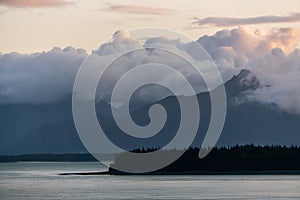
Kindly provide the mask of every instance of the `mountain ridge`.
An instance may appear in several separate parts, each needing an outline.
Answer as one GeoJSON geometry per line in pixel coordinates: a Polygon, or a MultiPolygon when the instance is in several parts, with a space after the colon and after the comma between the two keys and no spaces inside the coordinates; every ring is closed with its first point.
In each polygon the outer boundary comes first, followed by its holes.
{"type": "MultiPolygon", "coordinates": [[[[71,97],[67,97],[64,101],[48,105],[0,105],[0,118],[5,120],[0,120],[0,155],[32,153],[83,153],[87,151],[82,144],[76,131],[72,117],[71,97]]],[[[245,92],[251,92],[258,88],[268,86],[262,86],[257,79],[249,70],[242,70],[239,74],[225,83],[228,106],[227,116],[222,134],[217,145],[220,146],[232,146],[236,144],[257,144],[300,145],[300,139],[298,131],[300,129],[300,115],[286,112],[281,110],[275,105],[269,105],[256,102],[247,101],[242,103],[236,103],[236,98],[244,98],[245,92]]],[[[149,123],[148,110],[151,105],[157,103],[164,105],[171,114],[170,120],[162,132],[147,142],[137,139],[121,135],[122,132],[115,125],[111,120],[109,105],[104,102],[97,102],[96,106],[98,118],[101,125],[110,132],[109,138],[126,149],[132,149],[139,148],[139,145],[151,146],[151,143],[161,146],[165,145],[169,140],[173,138],[177,128],[176,123],[180,119],[178,113],[178,103],[175,96],[170,96],[152,103],[147,104],[131,113],[133,120],[140,125],[145,125],[149,123]]],[[[208,91],[197,95],[199,102],[201,115],[200,126],[198,133],[193,143],[193,146],[200,146],[208,126],[210,117],[210,100],[208,91]]]]}

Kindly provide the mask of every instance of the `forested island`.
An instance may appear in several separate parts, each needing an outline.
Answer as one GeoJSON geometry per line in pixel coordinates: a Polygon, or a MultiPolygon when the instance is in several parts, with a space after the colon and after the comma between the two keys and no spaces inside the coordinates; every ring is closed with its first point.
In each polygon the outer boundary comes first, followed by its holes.
{"type": "MultiPolygon", "coordinates": [[[[181,157],[171,164],[159,170],[145,174],[151,175],[176,174],[300,174],[300,146],[265,146],[245,145],[241,146],[237,145],[232,147],[214,147],[211,151],[205,158],[199,159],[198,155],[199,151],[199,148],[190,148],[185,151],[181,157]]],[[[48,154],[22,155],[0,156],[0,162],[38,161],[49,162],[94,162],[98,161],[91,155],[86,153],[84,154],[48,154]]],[[[108,170],[107,172],[99,172],[77,173],[77,175],[95,175],[100,174],[123,175],[128,175],[129,173],[122,172],[114,169],[116,166],[121,164],[127,160],[128,153],[127,152],[115,155],[115,161],[108,170]]],[[[137,149],[132,152],[139,153],[144,153],[158,150],[156,149],[137,149]]],[[[183,151],[181,150],[163,150],[162,153],[172,153],[172,151],[183,151]]],[[[75,174],[71,173],[64,173],[67,174],[75,174]]]]}
{"type": "MultiPolygon", "coordinates": [[[[145,174],[300,174],[300,147],[294,146],[287,147],[285,146],[259,146],[249,145],[239,146],[237,145],[233,147],[229,147],[213,148],[211,152],[203,159],[199,159],[198,155],[199,153],[199,148],[188,148],[180,158],[168,166],[156,171],[145,174]]],[[[122,161],[126,160],[126,153],[117,156],[114,164],[109,169],[109,174],[128,174],[114,169],[114,166],[122,164],[122,161]]],[[[156,149],[142,149],[133,151],[137,153],[139,152],[143,153],[152,151],[156,149]]],[[[178,151],[177,149],[172,151],[178,151]]]]}

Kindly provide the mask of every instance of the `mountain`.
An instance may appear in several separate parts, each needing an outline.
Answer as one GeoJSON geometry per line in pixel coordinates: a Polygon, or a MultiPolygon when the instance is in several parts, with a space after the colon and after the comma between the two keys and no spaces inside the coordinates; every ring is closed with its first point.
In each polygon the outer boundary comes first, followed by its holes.
{"type": "MultiPolygon", "coordinates": [[[[87,151],[82,144],[76,132],[72,117],[71,100],[70,96],[61,101],[51,104],[36,105],[22,104],[14,104],[0,105],[0,155],[18,154],[39,153],[83,153],[87,151]]],[[[261,87],[269,87],[261,85],[257,79],[250,71],[243,70],[236,76],[235,76],[225,84],[228,106],[226,119],[223,131],[217,145],[220,146],[229,146],[246,144],[269,145],[275,144],[282,145],[300,145],[300,139],[299,135],[300,125],[300,115],[286,112],[281,110],[275,105],[268,105],[257,102],[243,101],[240,103],[239,99],[243,98],[246,93],[261,87]]],[[[160,100],[140,106],[135,109],[131,110],[131,115],[134,121],[140,125],[145,125],[149,122],[148,111],[150,106],[157,103],[163,105],[166,109],[168,114],[168,118],[164,127],[158,134],[148,139],[139,139],[123,134],[113,121],[111,112],[110,105],[102,101],[97,102],[96,106],[99,122],[104,130],[108,132],[107,136],[115,143],[121,146],[125,149],[130,149],[142,147],[164,146],[173,138],[178,126],[180,119],[180,112],[177,97],[171,96],[160,100]]],[[[208,93],[202,93],[197,95],[199,102],[201,114],[200,127],[192,146],[199,146],[202,142],[209,124],[210,114],[210,98],[208,93]]]]}

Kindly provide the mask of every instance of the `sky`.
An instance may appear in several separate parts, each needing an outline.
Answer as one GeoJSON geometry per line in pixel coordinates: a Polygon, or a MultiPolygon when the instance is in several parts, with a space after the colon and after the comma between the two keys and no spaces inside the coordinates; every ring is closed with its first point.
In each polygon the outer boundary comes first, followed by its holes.
{"type": "MultiPolygon", "coordinates": [[[[0,92],[0,104],[19,103],[39,104],[56,102],[71,94],[76,73],[85,57],[94,49],[98,49],[100,44],[109,39],[113,41],[103,44],[95,55],[99,62],[113,56],[120,49],[129,49],[143,45],[127,34],[126,30],[144,27],[162,27],[177,31],[200,43],[214,60],[225,82],[244,69],[250,70],[253,75],[258,78],[261,87],[246,94],[239,102],[254,101],[269,104],[275,104],[285,111],[300,114],[300,95],[299,91],[300,75],[300,52],[299,48],[300,32],[300,0],[278,1],[263,1],[259,0],[243,1],[234,0],[222,1],[212,0],[208,1],[150,0],[141,1],[135,0],[113,1],[80,0],[76,1],[52,0],[0,0],[0,92]]],[[[125,56],[121,66],[117,66],[113,74],[106,79],[108,89],[117,75],[138,64],[145,64],[144,61],[157,61],[157,59],[168,65],[172,65],[182,73],[188,74],[191,81],[197,79],[184,65],[175,59],[166,57],[160,52],[149,53],[144,51],[134,59],[125,56]]],[[[192,45],[165,38],[149,38],[147,42],[153,45],[162,45],[185,54],[191,54],[193,50],[192,45]]],[[[179,83],[174,77],[168,76],[161,78],[173,84],[179,83]]],[[[190,55],[197,62],[197,58],[190,55]]]]}
{"type": "Polygon", "coordinates": [[[296,0],[281,1],[277,0],[271,2],[258,0],[245,1],[233,0],[224,1],[218,0],[202,1],[184,0],[146,0],[142,1],[134,0],[112,1],[92,0],[26,0],[0,0],[0,24],[1,28],[0,37],[0,52],[5,53],[11,52],[28,53],[38,52],[50,50],[54,47],[63,47],[72,46],[76,48],[83,48],[89,52],[103,42],[110,38],[116,30],[129,30],[141,27],[163,27],[178,31],[195,40],[206,34],[212,34],[221,29],[237,27],[240,25],[246,25],[253,29],[261,28],[266,29],[270,29],[276,27],[300,27],[300,1],[296,0]]]}

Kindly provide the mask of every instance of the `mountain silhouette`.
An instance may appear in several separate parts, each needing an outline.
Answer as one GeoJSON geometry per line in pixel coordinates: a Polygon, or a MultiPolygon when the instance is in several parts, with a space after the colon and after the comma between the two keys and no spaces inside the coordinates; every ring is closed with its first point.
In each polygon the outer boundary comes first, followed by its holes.
{"type": "MultiPolygon", "coordinates": [[[[86,149],[81,142],[75,128],[72,116],[71,97],[69,96],[59,102],[48,104],[37,105],[23,104],[8,104],[0,106],[0,155],[38,153],[85,153],[86,149]]],[[[258,80],[250,71],[242,70],[239,74],[228,81],[225,85],[227,97],[227,114],[225,124],[220,138],[217,144],[219,146],[229,146],[249,144],[264,145],[300,145],[300,139],[299,135],[300,125],[300,115],[283,111],[276,105],[264,104],[258,102],[240,101],[247,93],[262,87],[268,87],[260,84],[258,80]]],[[[99,122],[111,141],[123,148],[130,150],[144,147],[149,148],[167,145],[166,144],[174,137],[180,121],[180,110],[177,98],[173,95],[160,100],[136,107],[132,105],[131,115],[134,121],[140,125],[145,125],[149,123],[148,111],[151,105],[156,104],[160,104],[164,106],[168,114],[168,118],[164,127],[161,132],[151,138],[141,139],[124,134],[115,123],[112,117],[110,105],[103,101],[97,101],[96,108],[99,122]]],[[[209,93],[205,92],[197,95],[201,114],[201,118],[197,135],[192,145],[196,147],[201,144],[209,124],[210,116],[210,100],[209,93]]],[[[182,98],[192,98],[187,96],[182,98]]]]}

